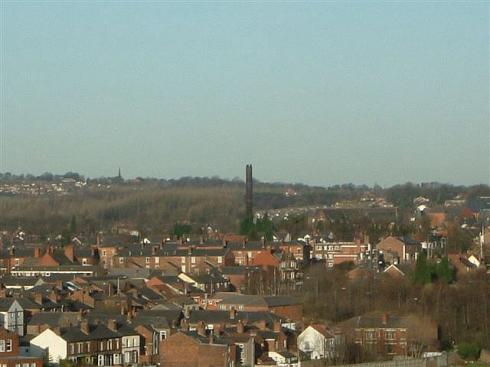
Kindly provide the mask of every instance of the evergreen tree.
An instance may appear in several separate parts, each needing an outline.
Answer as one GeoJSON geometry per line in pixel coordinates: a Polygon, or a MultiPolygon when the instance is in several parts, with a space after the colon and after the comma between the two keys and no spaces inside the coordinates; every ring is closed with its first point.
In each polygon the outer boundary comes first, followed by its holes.
{"type": "Polygon", "coordinates": [[[429,265],[427,261],[427,257],[424,251],[423,253],[420,253],[417,259],[414,275],[414,283],[421,284],[423,284],[430,283],[432,279],[431,270],[429,265]]]}
{"type": "Polygon", "coordinates": [[[437,266],[437,277],[438,279],[447,283],[451,283],[454,279],[453,278],[453,271],[449,264],[448,258],[447,257],[443,257],[440,262],[437,266]]]}

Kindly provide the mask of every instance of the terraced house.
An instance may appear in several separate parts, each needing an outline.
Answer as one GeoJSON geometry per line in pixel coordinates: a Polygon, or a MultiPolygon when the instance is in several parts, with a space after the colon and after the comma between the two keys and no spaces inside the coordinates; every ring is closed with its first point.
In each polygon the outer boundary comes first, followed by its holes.
{"type": "Polygon", "coordinates": [[[100,322],[96,324],[90,324],[85,320],[78,326],[52,330],[48,329],[43,332],[31,340],[31,345],[47,350],[51,359],[54,363],[58,363],[62,360],[67,359],[79,365],[85,364],[101,366],[132,365],[139,362],[140,344],[140,337],[136,331],[124,324],[119,324],[114,320],[108,320],[106,324],[100,322]]]}

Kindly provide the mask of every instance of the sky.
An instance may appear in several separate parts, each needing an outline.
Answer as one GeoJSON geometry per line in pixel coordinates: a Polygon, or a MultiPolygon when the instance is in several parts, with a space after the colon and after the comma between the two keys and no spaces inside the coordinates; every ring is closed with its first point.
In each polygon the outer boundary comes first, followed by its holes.
{"type": "Polygon", "coordinates": [[[75,171],[90,177],[115,176],[120,166],[123,177],[151,177],[172,178],[191,176],[245,177],[245,164],[253,163],[255,179],[270,182],[297,182],[324,186],[346,183],[391,185],[399,183],[436,181],[459,184],[490,183],[489,54],[489,2],[185,2],[1,1],[1,147],[0,172],[33,173],[75,171]]]}

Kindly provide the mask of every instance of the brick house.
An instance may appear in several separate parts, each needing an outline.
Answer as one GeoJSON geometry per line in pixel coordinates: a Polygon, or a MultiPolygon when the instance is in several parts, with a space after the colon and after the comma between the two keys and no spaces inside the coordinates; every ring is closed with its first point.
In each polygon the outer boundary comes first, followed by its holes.
{"type": "Polygon", "coordinates": [[[89,325],[88,320],[83,320],[79,326],[72,326],[64,328],[57,327],[52,329],[47,329],[31,340],[31,346],[43,349],[47,349],[50,356],[54,363],[58,363],[62,359],[67,359],[78,364],[86,364],[102,366],[110,366],[139,363],[140,345],[140,337],[136,331],[124,324],[119,324],[114,320],[108,320],[106,326],[102,323],[89,325]]]}
{"type": "Polygon", "coordinates": [[[162,341],[160,345],[160,362],[162,366],[169,367],[234,367],[238,365],[237,346],[224,338],[213,336],[213,334],[207,335],[193,331],[180,331],[162,341]]]}
{"type": "Polygon", "coordinates": [[[257,241],[253,242],[241,241],[243,242],[226,243],[226,248],[228,248],[233,254],[236,264],[242,266],[252,265],[256,256],[261,252],[265,250],[265,244],[257,241]]]}
{"type": "Polygon", "coordinates": [[[325,260],[327,267],[333,267],[334,265],[338,265],[345,262],[352,262],[357,265],[361,259],[362,260],[365,253],[368,249],[368,244],[353,241],[351,242],[316,242],[313,246],[313,257],[319,260],[325,260]]]}
{"type": "Polygon", "coordinates": [[[350,319],[339,324],[339,328],[345,332],[346,338],[358,345],[361,349],[377,355],[398,356],[403,356],[414,355],[415,350],[432,351],[437,350],[438,340],[438,327],[434,322],[428,319],[412,315],[402,316],[384,313],[373,312],[350,319]]]}
{"type": "Polygon", "coordinates": [[[19,340],[19,336],[15,333],[7,330],[3,328],[0,328],[0,366],[5,367],[17,367],[21,366],[30,367],[43,367],[43,358],[39,357],[35,357],[26,355],[21,351],[19,340]]]}
{"type": "Polygon", "coordinates": [[[387,263],[394,264],[398,264],[404,262],[414,262],[417,258],[422,249],[422,244],[408,237],[397,237],[389,236],[379,242],[376,246],[377,250],[383,253],[384,259],[387,263]]]}
{"type": "Polygon", "coordinates": [[[148,246],[134,245],[118,249],[117,254],[113,256],[113,267],[133,267],[163,270],[174,270],[177,268],[186,273],[202,273],[207,271],[210,264],[215,267],[229,266],[234,264],[235,260],[232,252],[225,248],[198,248],[194,246],[189,246],[185,249],[181,248],[170,248],[163,245],[154,245],[148,246]]]}
{"type": "Polygon", "coordinates": [[[298,336],[297,343],[299,351],[304,355],[306,359],[321,359],[325,358],[331,360],[335,358],[338,353],[338,347],[344,342],[342,334],[335,330],[326,326],[325,324],[312,324],[305,328],[298,336]]]}

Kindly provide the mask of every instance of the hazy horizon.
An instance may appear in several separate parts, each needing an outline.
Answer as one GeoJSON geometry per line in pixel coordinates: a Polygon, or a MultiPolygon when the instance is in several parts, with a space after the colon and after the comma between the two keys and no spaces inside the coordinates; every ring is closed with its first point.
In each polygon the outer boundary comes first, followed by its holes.
{"type": "MultiPolygon", "coordinates": [[[[311,187],[321,187],[326,188],[335,186],[339,186],[353,184],[357,186],[364,186],[373,187],[377,185],[383,188],[383,189],[399,185],[412,184],[414,185],[435,184],[472,187],[470,186],[488,185],[488,183],[463,184],[451,182],[429,181],[423,181],[417,182],[413,181],[399,182],[386,185],[382,185],[377,182],[373,183],[353,182],[336,182],[326,185],[322,185],[308,184],[303,182],[285,181],[267,181],[253,175],[253,180],[263,184],[296,185],[305,185],[311,187]]],[[[187,176],[169,177],[147,176],[132,176],[128,177],[124,175],[124,172],[121,172],[121,177],[126,181],[138,179],[149,180],[164,180],[168,181],[173,180],[179,180],[187,178],[208,179],[215,179],[232,182],[238,179],[245,184],[245,176],[224,177],[219,175],[207,176],[187,176]]],[[[72,171],[62,172],[64,173],[46,171],[39,174],[34,174],[27,172],[20,172],[16,173],[12,172],[8,172],[14,175],[32,175],[36,177],[42,176],[44,174],[52,174],[59,177],[75,173],[87,180],[109,179],[118,177],[118,173],[98,176],[90,176],[86,175],[81,172],[72,171]]],[[[5,174],[6,172],[0,172],[0,174],[5,174]]]]}
{"type": "Polygon", "coordinates": [[[345,183],[388,186],[409,182],[436,182],[467,185],[490,183],[489,53],[489,3],[383,3],[155,3],[95,3],[17,2],[3,1],[2,5],[1,100],[1,172],[43,174],[73,171],[89,177],[115,176],[120,166],[124,177],[155,177],[159,178],[202,177],[244,178],[245,163],[253,163],[254,177],[263,182],[297,182],[321,187],[345,183]]]}

